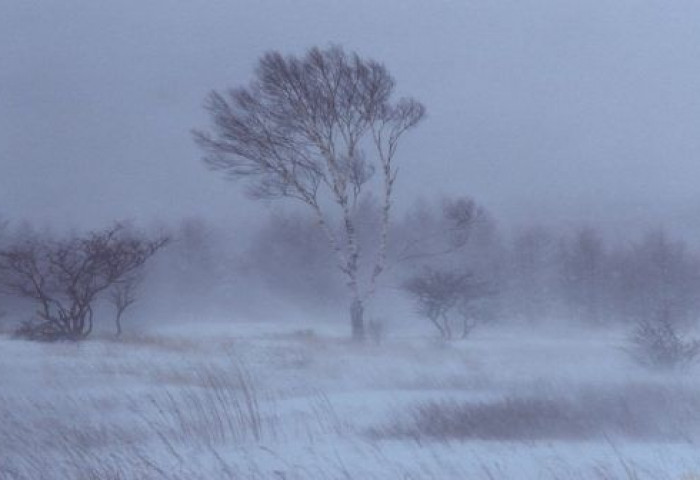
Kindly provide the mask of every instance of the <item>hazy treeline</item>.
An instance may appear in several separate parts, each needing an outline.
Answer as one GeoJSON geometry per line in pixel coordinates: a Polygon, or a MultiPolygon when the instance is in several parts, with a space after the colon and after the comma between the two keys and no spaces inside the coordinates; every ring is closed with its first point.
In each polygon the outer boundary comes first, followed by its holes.
{"type": "MultiPolygon", "coordinates": [[[[377,303],[383,298],[402,299],[406,302],[399,311],[405,312],[411,301],[400,287],[406,279],[427,269],[466,273],[480,293],[473,300],[474,311],[483,321],[574,321],[594,325],[638,322],[667,311],[676,322],[692,323],[700,310],[700,256],[682,241],[657,228],[622,242],[612,242],[592,224],[565,230],[533,225],[508,231],[488,211],[467,199],[449,199],[440,201],[421,201],[397,216],[392,228],[387,274],[379,288],[377,303]]],[[[130,315],[147,321],[148,313],[160,318],[195,318],[213,314],[220,318],[253,317],[291,306],[310,313],[343,314],[348,301],[342,278],[335,263],[335,258],[315,221],[303,213],[278,211],[262,219],[256,228],[243,231],[199,218],[184,219],[175,225],[153,227],[153,231],[166,231],[172,240],[147,267],[138,302],[130,315]]],[[[358,208],[360,245],[372,254],[371,234],[380,213],[371,200],[358,208]]],[[[53,237],[55,233],[30,226],[6,224],[1,232],[0,246],[25,241],[30,237],[53,237]]],[[[4,296],[0,310],[9,313],[27,315],[26,306],[20,299],[4,296]]]]}
{"type": "MultiPolygon", "coordinates": [[[[444,214],[449,201],[419,202],[397,220],[392,228],[388,275],[381,287],[397,291],[405,279],[427,268],[464,272],[471,276],[473,286],[483,292],[474,300],[485,320],[522,320],[534,322],[567,319],[588,324],[631,323],[657,316],[662,310],[668,311],[677,322],[691,323],[700,311],[700,256],[681,240],[660,229],[653,229],[623,241],[612,242],[592,224],[564,230],[536,225],[527,226],[510,231],[502,227],[488,211],[476,205],[467,230],[455,230],[444,214]]],[[[344,302],[341,280],[335,269],[332,256],[313,220],[298,214],[276,214],[269,218],[263,227],[256,232],[249,248],[242,256],[246,271],[277,295],[310,305],[344,302]]],[[[374,214],[371,208],[360,209],[367,217],[363,223],[371,230],[374,214]]],[[[372,249],[367,241],[362,247],[372,249]]]]}
{"type": "Polygon", "coordinates": [[[643,320],[657,315],[663,310],[668,310],[677,321],[691,321],[698,312],[698,294],[700,286],[700,265],[698,256],[680,240],[672,238],[662,230],[651,230],[638,237],[619,244],[608,243],[594,227],[584,225],[572,233],[558,233],[539,227],[531,227],[516,233],[509,243],[507,274],[503,284],[514,312],[521,312],[531,318],[561,313],[572,315],[575,319],[594,324],[643,320]]]}

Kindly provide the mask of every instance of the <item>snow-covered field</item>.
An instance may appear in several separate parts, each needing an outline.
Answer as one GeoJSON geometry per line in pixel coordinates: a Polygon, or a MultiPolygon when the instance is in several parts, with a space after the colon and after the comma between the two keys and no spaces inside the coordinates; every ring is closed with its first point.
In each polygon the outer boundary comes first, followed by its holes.
{"type": "Polygon", "coordinates": [[[600,331],[565,330],[541,332],[527,327],[483,329],[466,341],[444,346],[424,336],[390,336],[382,344],[354,345],[345,339],[346,330],[279,323],[195,324],[127,335],[122,339],[97,338],[78,344],[37,344],[0,337],[0,479],[475,479],[700,479],[700,383],[697,369],[671,374],[651,374],[630,363],[623,350],[624,335],[600,331]]]}

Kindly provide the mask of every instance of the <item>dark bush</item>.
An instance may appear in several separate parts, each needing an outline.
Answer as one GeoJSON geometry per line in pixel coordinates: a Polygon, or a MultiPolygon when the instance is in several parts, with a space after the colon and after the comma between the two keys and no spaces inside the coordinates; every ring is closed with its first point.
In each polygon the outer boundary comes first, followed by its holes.
{"type": "Polygon", "coordinates": [[[673,321],[669,310],[665,309],[659,313],[655,319],[640,321],[631,335],[629,353],[636,362],[646,367],[656,369],[672,369],[687,366],[696,360],[700,352],[700,341],[693,339],[689,339],[680,331],[681,327],[673,321]]]}
{"type": "Polygon", "coordinates": [[[0,250],[0,271],[3,275],[0,281],[6,290],[20,298],[30,300],[35,304],[37,318],[22,324],[15,332],[16,336],[34,340],[52,341],[59,340],[78,340],[86,338],[93,330],[94,305],[105,292],[125,281],[128,276],[136,274],[150,257],[167,243],[167,238],[146,239],[117,224],[108,229],[59,240],[48,238],[35,238],[0,250]]]}

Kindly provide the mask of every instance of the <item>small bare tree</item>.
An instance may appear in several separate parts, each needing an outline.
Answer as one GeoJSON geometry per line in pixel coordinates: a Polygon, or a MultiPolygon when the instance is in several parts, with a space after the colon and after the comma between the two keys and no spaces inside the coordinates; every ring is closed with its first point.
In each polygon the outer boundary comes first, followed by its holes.
{"type": "Polygon", "coordinates": [[[142,279],[138,273],[127,276],[115,284],[109,293],[108,300],[114,308],[115,312],[115,317],[116,335],[121,337],[122,331],[122,326],[121,322],[124,312],[137,301],[137,291],[142,279]]]}
{"type": "Polygon", "coordinates": [[[11,293],[35,301],[39,307],[37,313],[40,321],[25,323],[18,329],[18,335],[31,339],[48,341],[59,340],[82,340],[92,332],[93,324],[94,304],[101,294],[138,271],[148,259],[167,243],[167,238],[163,237],[150,240],[139,237],[118,224],[108,229],[62,240],[34,239],[0,251],[0,268],[7,274],[3,278],[3,284],[11,293]]]}
{"type": "Polygon", "coordinates": [[[476,325],[476,319],[471,315],[469,307],[471,301],[484,296],[488,293],[484,284],[474,281],[472,274],[468,273],[425,268],[423,272],[412,277],[403,283],[403,288],[414,300],[418,313],[431,321],[438,331],[442,340],[448,341],[454,338],[455,322],[461,330],[459,334],[462,339],[466,338],[476,325]]]}
{"type": "Polygon", "coordinates": [[[313,211],[337,257],[338,265],[345,277],[352,297],[350,311],[353,338],[364,339],[364,302],[375,293],[378,278],[385,268],[393,190],[397,174],[395,158],[400,138],[424,117],[424,106],[412,99],[402,99],[394,104],[391,100],[395,82],[383,64],[361,58],[356,54],[346,54],[339,46],[324,50],[313,48],[302,58],[271,52],[260,59],[253,82],[247,87],[233,89],[223,95],[213,91],[205,104],[213,122],[212,133],[195,132],[195,139],[206,153],[205,161],[209,166],[227,173],[230,177],[248,179],[251,183],[250,193],[257,198],[292,198],[305,204],[313,211]],[[365,262],[358,243],[355,211],[361,194],[366,190],[375,172],[380,173],[381,223],[377,231],[376,254],[371,262],[365,262]],[[341,233],[332,227],[331,220],[341,218],[341,233]],[[360,278],[361,266],[366,263],[368,276],[365,282],[360,278]]]}

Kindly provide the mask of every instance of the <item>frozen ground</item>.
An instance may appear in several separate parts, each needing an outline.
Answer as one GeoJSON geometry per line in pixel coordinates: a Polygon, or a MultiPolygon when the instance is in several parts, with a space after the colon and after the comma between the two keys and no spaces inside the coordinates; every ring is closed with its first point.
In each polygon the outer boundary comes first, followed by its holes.
{"type": "Polygon", "coordinates": [[[423,336],[390,336],[380,345],[355,346],[344,339],[345,330],[272,323],[196,324],[127,336],[119,341],[101,337],[81,344],[36,344],[0,337],[0,479],[8,479],[404,479],[700,479],[700,383],[696,369],[675,374],[650,374],[630,364],[622,350],[623,335],[569,330],[541,332],[528,328],[484,329],[465,342],[444,346],[423,336]]]}

